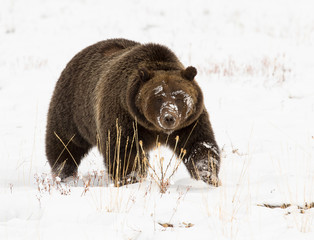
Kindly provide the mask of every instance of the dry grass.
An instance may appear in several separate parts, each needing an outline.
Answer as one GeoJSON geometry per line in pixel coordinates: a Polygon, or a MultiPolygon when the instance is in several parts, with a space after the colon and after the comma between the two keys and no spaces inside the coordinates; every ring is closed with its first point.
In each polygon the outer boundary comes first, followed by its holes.
{"type": "MultiPolygon", "coordinates": [[[[111,179],[109,174],[106,175],[107,179],[107,183],[113,181],[114,186],[118,187],[127,184],[132,184],[138,182],[142,182],[146,177],[146,172],[150,170],[151,174],[150,175],[155,182],[159,187],[161,193],[165,193],[167,190],[171,180],[181,163],[186,153],[186,150],[182,148],[179,156],[175,156],[179,141],[179,136],[176,136],[175,141],[175,147],[172,155],[167,165],[164,164],[165,160],[161,153],[162,152],[161,148],[162,146],[157,137],[154,151],[159,152],[154,158],[149,161],[147,155],[143,147],[143,141],[138,139],[137,126],[137,122],[133,123],[134,134],[131,138],[127,137],[126,146],[121,146],[121,137],[122,131],[121,126],[118,125],[118,118],[116,124],[116,141],[114,150],[110,149],[111,143],[111,134],[108,130],[108,137],[106,140],[106,149],[104,157],[108,167],[107,171],[109,172],[116,171],[116,175],[115,179],[111,179]],[[138,172],[137,179],[127,175],[126,169],[129,169],[131,153],[135,147],[136,155],[131,172],[138,172]],[[120,151],[121,147],[124,148],[124,156],[121,156],[120,151]],[[124,165],[120,167],[121,159],[123,159],[124,165]],[[113,157],[113,162],[109,160],[113,157]],[[144,175],[139,174],[143,171],[144,175]],[[154,163],[150,163],[151,160],[154,163]]],[[[63,169],[66,161],[74,161],[74,162],[78,168],[77,160],[76,161],[68,148],[69,143],[72,141],[75,135],[66,143],[59,137],[57,133],[54,133],[56,137],[61,142],[64,147],[52,168],[59,160],[63,152],[67,151],[71,157],[62,163],[58,169],[59,173],[56,175],[59,176],[63,169]]],[[[101,140],[97,134],[98,149],[102,151],[100,142],[101,140]]],[[[85,189],[90,185],[87,181],[85,189]]],[[[184,146],[188,140],[186,138],[184,146]]]]}
{"type": "MultiPolygon", "coordinates": [[[[282,178],[277,184],[281,194],[284,203],[278,206],[287,206],[286,212],[288,224],[293,225],[301,232],[309,232],[313,230],[313,226],[314,216],[312,212],[314,205],[313,201],[314,191],[314,178],[312,172],[313,168],[312,161],[312,153],[306,150],[311,148],[310,147],[297,145],[289,143],[282,148],[282,156],[273,162],[277,171],[282,178]]],[[[266,206],[275,207],[271,203],[266,206]]]]}
{"type": "Polygon", "coordinates": [[[284,53],[273,56],[260,56],[259,58],[246,62],[240,62],[232,57],[230,57],[222,61],[216,61],[207,63],[206,68],[200,68],[200,72],[208,76],[216,75],[228,79],[234,79],[238,81],[241,80],[237,77],[241,77],[241,79],[249,79],[250,82],[254,81],[253,77],[258,78],[263,76],[263,82],[261,82],[262,85],[269,86],[279,85],[280,86],[288,80],[292,75],[292,69],[291,64],[288,60],[285,53],[284,53]]]}
{"type": "MultiPolygon", "coordinates": [[[[166,166],[164,158],[161,153],[161,145],[157,138],[155,150],[159,153],[157,157],[151,160],[154,164],[150,163],[143,148],[143,142],[138,139],[137,128],[137,123],[133,123],[134,134],[131,138],[127,138],[126,146],[121,146],[121,125],[120,127],[117,120],[116,129],[116,138],[115,149],[110,149],[111,141],[111,134],[109,131],[106,142],[105,158],[107,162],[113,156],[113,164],[109,161],[107,164],[109,173],[115,168],[117,177],[113,179],[103,171],[99,172],[94,171],[86,176],[74,176],[67,179],[63,184],[58,176],[64,168],[65,161],[60,165],[59,174],[53,178],[47,175],[35,176],[35,179],[40,196],[45,193],[51,194],[55,190],[62,195],[70,195],[72,187],[82,187],[81,197],[86,196],[90,201],[91,205],[95,207],[97,211],[102,211],[118,213],[129,213],[136,202],[136,197],[139,190],[146,185],[145,198],[151,193],[152,187],[152,182],[156,183],[161,193],[165,193],[169,187],[171,179],[174,175],[182,161],[186,151],[182,149],[179,158],[173,153],[166,166]],[[134,179],[131,177],[129,182],[126,174],[126,169],[129,168],[128,164],[131,154],[134,149],[136,150],[136,157],[132,170],[134,171],[141,160],[140,167],[149,171],[153,180],[142,185],[145,176],[140,175],[139,184],[133,186],[124,184],[132,184],[134,179]],[[119,165],[121,157],[125,160],[125,164],[122,166],[119,165]],[[121,147],[125,149],[125,155],[121,156],[120,151],[121,147]]],[[[58,158],[55,164],[59,161],[61,155],[64,151],[68,152],[72,159],[65,160],[68,161],[74,161],[77,165],[76,161],[68,148],[68,146],[75,136],[72,137],[69,141],[65,142],[55,133],[56,138],[62,143],[63,149],[58,158]]],[[[174,215],[179,204],[183,196],[180,196],[173,214],[174,215]]],[[[100,138],[98,136],[98,149],[101,150],[100,138]]],[[[177,135],[175,151],[180,138],[177,135]]]]}
{"type": "MultiPolygon", "coordinates": [[[[165,165],[165,161],[164,157],[162,153],[161,144],[157,138],[156,143],[156,145],[154,151],[157,152],[157,156],[156,154],[153,159],[151,159],[152,163],[149,162],[145,152],[143,149],[143,143],[141,140],[139,143],[144,156],[145,165],[147,165],[151,171],[150,177],[151,175],[151,177],[159,187],[161,193],[165,193],[167,190],[170,184],[171,178],[173,177],[181,163],[185,155],[186,151],[182,149],[180,155],[177,157],[173,151],[173,153],[167,165],[165,165]],[[171,168],[169,166],[173,165],[171,168]]],[[[176,140],[174,151],[177,151],[176,150],[179,140],[179,136],[176,136],[175,140],[176,140]]]]}

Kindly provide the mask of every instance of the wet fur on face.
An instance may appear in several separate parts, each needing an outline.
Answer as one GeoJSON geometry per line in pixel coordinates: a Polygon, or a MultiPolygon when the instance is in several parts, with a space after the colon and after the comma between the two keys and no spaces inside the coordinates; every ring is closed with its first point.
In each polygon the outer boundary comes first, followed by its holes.
{"type": "Polygon", "coordinates": [[[178,71],[156,71],[153,78],[143,84],[136,98],[136,106],[149,122],[153,124],[157,131],[160,131],[170,133],[181,128],[185,125],[184,123],[196,110],[195,106],[199,104],[198,99],[199,94],[194,84],[190,81],[181,77],[178,71]]]}

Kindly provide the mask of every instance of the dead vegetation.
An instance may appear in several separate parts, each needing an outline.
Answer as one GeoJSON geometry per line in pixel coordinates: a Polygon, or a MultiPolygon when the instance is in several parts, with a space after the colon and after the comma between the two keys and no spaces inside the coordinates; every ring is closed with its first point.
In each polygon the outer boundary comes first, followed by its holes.
{"type": "MultiPolygon", "coordinates": [[[[186,154],[186,150],[184,148],[197,123],[195,124],[187,138],[184,142],[183,146],[178,157],[175,153],[179,145],[180,140],[179,136],[175,136],[175,145],[174,150],[168,162],[166,162],[161,149],[162,145],[159,141],[159,137],[157,135],[156,143],[154,151],[158,153],[155,157],[149,160],[147,154],[144,150],[143,145],[143,141],[138,139],[137,124],[136,120],[133,124],[134,133],[131,138],[127,137],[126,146],[121,146],[121,138],[122,130],[118,123],[118,118],[116,124],[115,148],[110,150],[111,142],[111,133],[109,130],[105,145],[106,147],[105,156],[104,156],[109,173],[115,173],[115,177],[113,178],[108,174],[103,173],[99,175],[95,173],[90,175],[86,178],[82,179],[84,183],[84,190],[82,195],[86,194],[90,186],[98,186],[103,182],[112,183],[117,187],[123,186],[127,184],[139,183],[143,182],[148,171],[149,175],[158,186],[161,193],[166,193],[172,178],[177,171],[186,154]],[[136,176],[131,176],[127,175],[130,161],[131,152],[135,150],[136,152],[136,156],[131,169],[132,174],[136,172],[136,176]],[[124,148],[124,156],[121,156],[120,151],[122,147],[124,148]],[[113,162],[110,160],[113,156],[113,162]]],[[[78,168],[77,162],[69,150],[68,146],[75,136],[65,143],[55,132],[56,138],[62,143],[63,149],[55,163],[58,162],[63,152],[67,151],[71,157],[71,159],[67,159],[61,164],[56,177],[60,176],[66,161],[73,161],[78,168]]],[[[101,140],[97,134],[98,149],[101,151],[101,140]]],[[[78,176],[72,176],[74,184],[79,181],[78,176]]],[[[168,137],[165,144],[166,146],[167,144],[169,136],[168,137]]],[[[199,175],[197,168],[195,172],[199,175]]],[[[214,166],[208,166],[212,168],[214,166]]]]}
{"type": "MultiPolygon", "coordinates": [[[[265,204],[257,204],[257,206],[264,207],[272,209],[278,208],[282,209],[286,209],[293,206],[292,204],[288,203],[284,203],[280,205],[276,204],[269,204],[263,203],[265,204]]],[[[299,209],[301,214],[304,214],[306,210],[308,210],[312,208],[314,208],[314,202],[310,202],[310,203],[305,202],[303,206],[300,205],[296,205],[297,209],[299,209]]],[[[287,213],[290,214],[290,212],[287,213]]]]}
{"type": "Polygon", "coordinates": [[[245,79],[245,78],[249,78],[251,82],[253,77],[264,77],[263,85],[281,85],[288,80],[291,75],[292,71],[291,65],[287,59],[286,54],[282,53],[274,56],[262,56],[258,59],[255,59],[248,62],[240,62],[231,57],[222,61],[216,61],[208,63],[204,69],[200,68],[201,72],[203,72],[207,75],[217,75],[226,78],[230,78],[235,79],[239,81],[238,77],[240,76],[245,79]]]}

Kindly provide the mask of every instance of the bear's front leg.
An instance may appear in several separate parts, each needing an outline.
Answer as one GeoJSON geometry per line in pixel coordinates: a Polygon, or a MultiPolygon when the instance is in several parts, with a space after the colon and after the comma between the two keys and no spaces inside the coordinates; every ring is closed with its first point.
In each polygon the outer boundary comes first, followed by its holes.
{"type": "Polygon", "coordinates": [[[197,121],[196,121],[189,126],[175,133],[179,136],[181,140],[181,144],[180,148],[176,150],[179,157],[180,155],[181,148],[185,150],[185,154],[183,157],[183,162],[190,174],[194,179],[201,180],[209,184],[216,186],[220,186],[218,175],[220,167],[220,151],[218,146],[215,140],[214,134],[211,126],[207,112],[204,110],[197,121]]]}
{"type": "Polygon", "coordinates": [[[220,186],[218,175],[220,166],[220,155],[218,147],[213,143],[209,141],[202,141],[200,142],[195,142],[187,152],[183,160],[184,163],[188,170],[190,174],[194,179],[201,180],[205,182],[214,186],[220,186]]]}

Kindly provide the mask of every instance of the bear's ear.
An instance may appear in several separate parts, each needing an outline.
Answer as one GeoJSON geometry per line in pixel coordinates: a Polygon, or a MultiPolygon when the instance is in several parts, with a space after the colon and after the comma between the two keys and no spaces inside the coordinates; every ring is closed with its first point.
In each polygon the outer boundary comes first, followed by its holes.
{"type": "Polygon", "coordinates": [[[143,68],[142,68],[138,70],[138,72],[140,79],[144,82],[145,82],[151,79],[152,77],[153,79],[154,74],[153,72],[148,70],[149,69],[143,68]]]}
{"type": "Polygon", "coordinates": [[[184,71],[183,69],[181,72],[182,77],[190,81],[192,81],[193,80],[197,73],[197,71],[195,67],[191,66],[187,67],[184,71]]]}

